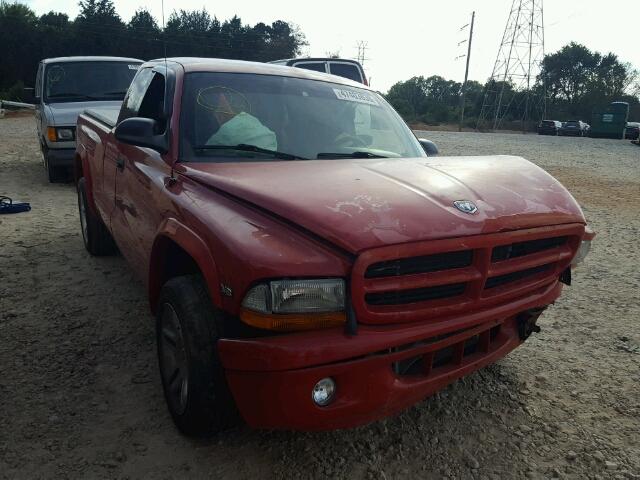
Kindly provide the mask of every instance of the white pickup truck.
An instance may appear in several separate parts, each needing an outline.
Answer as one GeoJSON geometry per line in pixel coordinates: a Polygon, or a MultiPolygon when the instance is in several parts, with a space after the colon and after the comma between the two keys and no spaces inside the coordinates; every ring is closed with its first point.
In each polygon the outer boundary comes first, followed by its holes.
{"type": "Polygon", "coordinates": [[[134,58],[94,56],[78,56],[43,59],[39,64],[34,91],[38,139],[41,147],[49,182],[53,183],[64,180],[67,176],[67,170],[72,167],[76,144],[75,139],[76,120],[79,114],[88,108],[112,109],[119,111],[123,99],[130,84],[142,61],[134,58]]]}

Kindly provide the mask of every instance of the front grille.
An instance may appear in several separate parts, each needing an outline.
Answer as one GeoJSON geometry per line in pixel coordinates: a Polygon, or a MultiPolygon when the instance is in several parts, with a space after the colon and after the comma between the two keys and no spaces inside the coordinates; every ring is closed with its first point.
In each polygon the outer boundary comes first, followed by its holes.
{"type": "Polygon", "coordinates": [[[379,278],[393,276],[397,276],[426,273],[467,267],[471,265],[473,260],[473,250],[464,250],[462,251],[449,252],[430,255],[397,259],[375,263],[369,266],[365,273],[365,278],[379,278]]]}
{"type": "Polygon", "coordinates": [[[382,306],[383,305],[400,305],[447,298],[458,296],[465,292],[466,283],[459,283],[457,284],[444,285],[408,290],[402,290],[379,293],[370,293],[365,296],[366,302],[370,305],[382,306]]]}
{"type": "Polygon", "coordinates": [[[545,272],[551,269],[553,265],[549,264],[530,268],[525,270],[521,270],[498,276],[488,278],[485,285],[485,289],[490,289],[514,282],[545,272]]]}
{"type": "Polygon", "coordinates": [[[446,368],[459,366],[469,357],[476,354],[485,354],[505,341],[499,337],[503,325],[499,324],[453,344],[421,354],[409,357],[393,363],[392,368],[395,374],[400,377],[407,377],[426,376],[437,374],[446,368]]]}
{"type": "Polygon", "coordinates": [[[573,224],[533,229],[395,245],[368,250],[359,255],[354,265],[351,278],[351,292],[352,304],[359,322],[377,324],[401,323],[416,321],[443,321],[457,315],[479,311],[522,299],[526,296],[548,291],[568,266],[576,253],[584,232],[584,225],[573,224]]]}
{"type": "Polygon", "coordinates": [[[555,237],[515,243],[508,245],[502,245],[493,248],[491,262],[497,262],[532,254],[558,247],[566,244],[567,240],[566,235],[561,237],[555,237]]]}

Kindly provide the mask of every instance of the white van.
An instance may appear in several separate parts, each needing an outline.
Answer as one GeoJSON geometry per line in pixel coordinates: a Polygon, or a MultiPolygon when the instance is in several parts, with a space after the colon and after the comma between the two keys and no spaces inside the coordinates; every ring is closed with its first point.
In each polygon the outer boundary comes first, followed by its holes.
{"type": "Polygon", "coordinates": [[[328,73],[346,78],[363,84],[368,86],[368,81],[363,68],[360,63],[354,60],[337,58],[315,58],[299,58],[278,60],[267,62],[269,63],[289,66],[321,72],[328,73]]]}
{"type": "Polygon", "coordinates": [[[121,103],[134,76],[143,61],[132,58],[91,56],[78,56],[43,59],[39,64],[34,91],[38,139],[40,144],[49,181],[53,183],[61,181],[67,177],[66,170],[72,167],[75,150],[75,128],[78,115],[86,109],[98,107],[119,110],[121,103]]]}

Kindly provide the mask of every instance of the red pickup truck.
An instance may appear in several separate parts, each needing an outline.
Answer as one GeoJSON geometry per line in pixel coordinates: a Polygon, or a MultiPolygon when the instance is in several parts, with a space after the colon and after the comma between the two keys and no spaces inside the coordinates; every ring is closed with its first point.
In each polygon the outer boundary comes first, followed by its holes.
{"type": "Polygon", "coordinates": [[[93,256],[120,251],[147,286],[151,309],[156,316],[159,364],[166,402],[180,431],[196,435],[219,431],[241,418],[253,427],[316,430],[353,427],[393,414],[430,395],[456,379],[500,359],[534,333],[539,314],[559,297],[563,285],[571,282],[571,269],[586,256],[593,236],[576,201],[563,186],[543,170],[519,157],[432,157],[383,97],[362,84],[328,74],[274,65],[222,60],[177,58],[145,63],[135,76],[117,118],[108,111],[87,111],[78,118],[75,166],[80,217],[85,246],[93,256]]]}

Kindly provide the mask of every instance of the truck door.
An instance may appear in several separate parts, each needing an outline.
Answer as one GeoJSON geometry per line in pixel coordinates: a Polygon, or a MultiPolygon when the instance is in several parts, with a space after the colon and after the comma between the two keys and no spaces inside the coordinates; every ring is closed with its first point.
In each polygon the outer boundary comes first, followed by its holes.
{"type": "MultiPolygon", "coordinates": [[[[112,130],[102,145],[98,145],[103,151],[96,150],[94,157],[103,161],[95,167],[101,169],[101,177],[102,183],[96,189],[95,197],[98,208],[106,219],[111,222],[115,207],[115,199],[116,177],[120,156],[115,137],[112,130]]],[[[127,118],[133,117],[137,115],[143,97],[151,81],[152,75],[152,68],[145,68],[138,71],[129,87],[121,108],[116,124],[127,118]]]]}
{"type": "MultiPolygon", "coordinates": [[[[161,218],[163,195],[166,180],[169,176],[171,169],[159,152],[151,149],[118,143],[118,159],[116,168],[114,200],[115,204],[111,222],[111,226],[121,251],[143,280],[147,281],[148,258],[161,218]]],[[[135,116],[156,120],[158,127],[157,134],[167,133],[168,121],[165,116],[165,74],[152,70],[149,81],[140,101],[136,103],[135,116]]]]}

